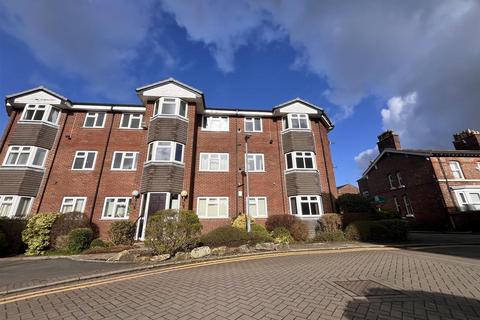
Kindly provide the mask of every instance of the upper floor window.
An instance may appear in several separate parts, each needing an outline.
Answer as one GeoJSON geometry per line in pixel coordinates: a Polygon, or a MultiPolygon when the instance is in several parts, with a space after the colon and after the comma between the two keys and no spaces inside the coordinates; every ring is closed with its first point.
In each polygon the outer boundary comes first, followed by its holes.
{"type": "Polygon", "coordinates": [[[31,146],[10,146],[3,164],[5,166],[27,166],[43,168],[48,151],[42,148],[31,146]]]}
{"type": "Polygon", "coordinates": [[[229,153],[200,153],[200,171],[216,171],[227,172],[229,169],[229,153]]]}
{"type": "Polygon", "coordinates": [[[244,127],[245,125],[244,131],[247,132],[262,132],[262,118],[258,117],[245,117],[244,122],[244,127]]]}
{"type": "Polygon", "coordinates": [[[248,214],[253,217],[258,218],[267,217],[267,198],[265,197],[249,197],[248,200],[248,214]]]}
{"type": "Polygon", "coordinates": [[[286,154],[286,164],[287,170],[290,169],[315,169],[316,167],[315,158],[315,154],[312,152],[292,152],[286,154]]]}
{"type": "Polygon", "coordinates": [[[397,172],[396,175],[398,183],[399,188],[400,187],[404,187],[403,181],[401,176],[400,172],[397,172]]]}
{"type": "Polygon", "coordinates": [[[457,179],[465,179],[459,162],[457,161],[450,161],[449,164],[451,170],[454,178],[457,179]]]}
{"type": "Polygon", "coordinates": [[[414,214],[412,206],[410,200],[407,195],[404,195],[403,198],[404,203],[406,211],[406,215],[409,216],[413,216],[414,214]]]}
{"type": "Polygon", "coordinates": [[[480,162],[477,162],[476,170],[477,169],[479,172],[480,170],[480,162]]]}
{"type": "Polygon", "coordinates": [[[69,213],[74,212],[83,213],[85,208],[86,201],[86,197],[64,197],[62,203],[60,211],[62,213],[69,213]]]}
{"type": "Polygon", "coordinates": [[[114,152],[111,170],[132,170],[130,171],[136,170],[136,165],[138,152],[114,152]]]}
{"type": "Polygon", "coordinates": [[[203,119],[202,126],[202,130],[207,131],[229,131],[229,118],[226,116],[204,116],[203,119]]]}
{"type": "Polygon", "coordinates": [[[181,99],[177,98],[162,97],[155,102],[153,116],[161,115],[174,116],[179,116],[187,118],[187,103],[181,99]]]}
{"type": "Polygon", "coordinates": [[[197,200],[197,214],[199,218],[228,218],[228,197],[199,197],[197,200]]]}
{"type": "Polygon", "coordinates": [[[33,105],[29,104],[31,105],[26,105],[21,119],[24,121],[37,121],[46,122],[54,124],[57,124],[60,112],[57,108],[53,107],[50,105],[33,105]]]}
{"type": "Polygon", "coordinates": [[[264,155],[262,154],[247,154],[246,157],[246,167],[248,168],[248,172],[263,172],[265,171],[264,162],[264,155]]]}
{"type": "Polygon", "coordinates": [[[390,189],[395,189],[395,185],[393,176],[394,175],[390,174],[389,173],[388,178],[390,189]]]}
{"type": "Polygon", "coordinates": [[[105,112],[87,112],[85,117],[84,126],[86,128],[102,128],[104,127],[105,119],[106,115],[105,112]]]}
{"type": "Polygon", "coordinates": [[[129,208],[130,198],[126,197],[106,197],[104,206],[102,214],[102,219],[128,219],[129,215],[128,208],[129,208]]]}
{"type": "Polygon", "coordinates": [[[183,163],[184,151],[184,145],[180,143],[168,141],[154,141],[148,145],[148,150],[147,161],[162,162],[174,162],[183,163]]]}
{"type": "Polygon", "coordinates": [[[25,217],[29,213],[33,198],[29,197],[18,196],[4,195],[0,195],[0,217],[15,218],[25,217]]]}
{"type": "Polygon", "coordinates": [[[320,196],[316,195],[310,196],[302,195],[290,197],[290,202],[291,210],[292,214],[296,215],[307,216],[319,216],[322,212],[320,198],[320,196]]]}
{"type": "Polygon", "coordinates": [[[94,168],[97,152],[95,151],[76,151],[74,161],[72,166],[72,170],[93,170],[94,168]]]}
{"type": "Polygon", "coordinates": [[[308,115],[304,114],[288,114],[283,120],[283,128],[284,130],[289,129],[310,129],[310,127],[308,115]]]}
{"type": "Polygon", "coordinates": [[[394,203],[396,210],[397,213],[400,213],[401,212],[401,208],[399,203],[397,197],[394,197],[394,203]]]}
{"type": "Polygon", "coordinates": [[[143,115],[140,113],[123,113],[121,119],[120,128],[125,129],[140,129],[142,125],[143,115]]]}

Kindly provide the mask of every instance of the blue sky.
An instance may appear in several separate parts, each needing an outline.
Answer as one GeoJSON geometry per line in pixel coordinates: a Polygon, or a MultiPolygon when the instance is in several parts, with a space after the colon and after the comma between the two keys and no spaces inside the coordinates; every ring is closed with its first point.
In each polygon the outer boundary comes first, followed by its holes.
{"type": "MultiPolygon", "coordinates": [[[[399,133],[404,146],[415,148],[451,148],[451,134],[466,128],[480,129],[480,42],[477,34],[480,29],[480,4],[475,0],[395,1],[366,0],[362,1],[229,1],[221,0],[199,1],[111,1],[65,1],[57,0],[21,1],[0,0],[0,17],[4,23],[0,27],[0,96],[43,85],[75,101],[138,103],[134,88],[169,77],[174,77],[203,91],[208,106],[267,109],[298,96],[325,108],[337,126],[330,134],[337,184],[352,183],[359,177],[361,170],[375,155],[376,136],[385,129],[393,129],[399,133]]],[[[0,113],[0,127],[6,126],[6,115],[3,107],[0,113]]]]}

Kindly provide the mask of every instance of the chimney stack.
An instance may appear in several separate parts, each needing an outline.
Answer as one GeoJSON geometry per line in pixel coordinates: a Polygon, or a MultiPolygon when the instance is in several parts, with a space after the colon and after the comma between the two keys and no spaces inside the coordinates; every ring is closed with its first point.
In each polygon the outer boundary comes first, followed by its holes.
{"type": "Polygon", "coordinates": [[[468,129],[453,135],[454,139],[453,143],[456,150],[480,150],[480,132],[476,130],[468,129]]]}
{"type": "Polygon", "coordinates": [[[400,150],[401,148],[399,136],[395,132],[391,130],[387,130],[378,136],[378,140],[377,145],[380,154],[383,150],[388,149],[400,150]]]}

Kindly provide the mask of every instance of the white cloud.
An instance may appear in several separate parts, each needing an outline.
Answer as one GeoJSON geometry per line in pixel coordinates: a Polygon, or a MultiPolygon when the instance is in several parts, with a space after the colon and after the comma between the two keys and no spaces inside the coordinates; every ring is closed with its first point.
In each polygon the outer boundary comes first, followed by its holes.
{"type": "Polygon", "coordinates": [[[381,110],[382,121],[384,130],[394,129],[399,135],[403,135],[407,130],[409,125],[408,121],[414,114],[417,104],[417,94],[418,93],[414,92],[404,96],[396,96],[389,99],[387,103],[387,108],[381,110]]]}
{"type": "Polygon", "coordinates": [[[362,172],[369,166],[370,162],[374,160],[377,156],[379,153],[378,154],[378,150],[375,146],[375,148],[368,149],[361,152],[356,156],[355,155],[354,159],[357,165],[361,172],[362,172]]]}

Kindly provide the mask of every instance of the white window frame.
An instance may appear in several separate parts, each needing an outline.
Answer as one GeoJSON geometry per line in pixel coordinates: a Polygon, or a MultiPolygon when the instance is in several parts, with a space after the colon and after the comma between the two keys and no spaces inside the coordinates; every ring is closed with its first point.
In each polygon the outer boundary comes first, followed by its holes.
{"type": "Polygon", "coordinates": [[[67,196],[63,198],[62,203],[60,209],[60,213],[64,213],[79,212],[84,213],[87,199],[87,197],[86,197],[67,196]],[[76,210],[70,211],[64,211],[64,207],[67,206],[72,206],[74,210],[77,206],[77,201],[83,201],[83,203],[80,211],[74,211],[76,210]],[[71,204],[67,204],[68,201],[72,201],[73,203],[71,204]]]}
{"type": "MultiPolygon", "coordinates": [[[[152,119],[158,117],[179,117],[184,119],[188,119],[188,103],[185,101],[181,99],[173,97],[162,97],[155,101],[154,106],[154,110],[152,119]],[[163,106],[165,102],[166,99],[170,99],[175,100],[175,113],[173,114],[164,114],[163,111],[163,106]],[[180,112],[180,108],[182,103],[186,104],[185,105],[185,115],[181,115],[180,112]]],[[[172,103],[173,101],[172,102],[168,102],[168,103],[172,103]]]]}
{"type": "Polygon", "coordinates": [[[392,176],[392,174],[388,174],[387,179],[388,177],[389,185],[391,190],[393,189],[397,189],[396,188],[394,184],[393,174],[392,176]]]}
{"type": "Polygon", "coordinates": [[[290,196],[289,199],[290,213],[295,216],[309,218],[309,217],[316,218],[320,217],[323,213],[323,206],[321,196],[317,195],[297,195],[295,196],[290,196]],[[304,215],[301,209],[301,203],[304,202],[313,203],[314,201],[316,202],[318,206],[319,214],[317,215],[304,215]],[[296,199],[295,204],[296,202],[296,214],[294,214],[294,211],[292,207],[292,200],[291,202],[292,197],[296,199]],[[300,199],[303,197],[308,197],[308,200],[304,200],[300,199]],[[317,198],[315,200],[309,199],[313,197],[317,198]]]}
{"type": "Polygon", "coordinates": [[[24,109],[21,117],[21,121],[24,122],[41,122],[51,124],[57,126],[61,114],[61,110],[52,106],[53,105],[45,104],[27,104],[24,109]],[[34,110],[34,116],[38,111],[41,106],[45,106],[45,111],[42,117],[42,119],[35,120],[31,119],[25,119],[28,111],[30,110],[34,110]],[[57,117],[54,121],[50,121],[48,120],[53,110],[54,110],[58,112],[57,117]]]}
{"type": "Polygon", "coordinates": [[[204,172],[229,172],[229,153],[209,153],[201,152],[199,158],[199,171],[204,172]],[[211,162],[212,160],[216,160],[218,158],[219,165],[219,169],[215,170],[211,169],[211,162]],[[206,156],[207,158],[207,168],[202,168],[202,157],[203,157],[206,156]],[[221,170],[222,166],[221,160],[222,160],[222,156],[226,156],[226,169],[222,169],[221,170]]]}
{"type": "Polygon", "coordinates": [[[96,151],[78,150],[80,151],[76,151],[75,154],[72,164],[71,170],[80,171],[92,171],[95,169],[97,154],[99,153],[96,151]],[[84,162],[82,168],[74,168],[74,167],[77,157],[79,157],[79,153],[85,153],[84,160],[84,162]],[[92,168],[85,168],[89,152],[90,153],[94,153],[93,165],[92,168]]]}
{"type": "Polygon", "coordinates": [[[461,165],[459,161],[449,161],[449,166],[451,171],[454,178],[454,179],[463,180],[465,179],[465,177],[462,170],[461,165]]]}
{"type": "Polygon", "coordinates": [[[172,141],[154,141],[150,143],[149,142],[147,153],[147,159],[146,163],[173,163],[184,164],[185,145],[181,143],[172,141]],[[158,148],[160,143],[169,143],[170,147],[170,158],[167,160],[159,160],[155,159],[156,157],[156,152],[158,148]],[[181,145],[182,147],[182,151],[181,160],[179,160],[181,161],[175,160],[177,145],[181,145]]]}
{"type": "Polygon", "coordinates": [[[476,188],[465,188],[455,189],[454,192],[456,196],[458,206],[460,210],[461,211],[476,210],[480,210],[480,202],[476,202],[472,200],[470,194],[474,193],[476,194],[480,194],[480,187],[476,188]]]}
{"type": "Polygon", "coordinates": [[[11,206],[10,209],[7,215],[2,216],[2,217],[7,218],[25,218],[30,212],[33,202],[34,198],[32,197],[13,195],[0,195],[0,208],[2,207],[5,202],[5,198],[12,198],[12,200],[8,202],[12,205],[11,206]],[[22,198],[28,199],[29,201],[27,209],[26,209],[24,214],[20,216],[15,216],[16,212],[17,214],[18,207],[22,198]]]}
{"type": "Polygon", "coordinates": [[[396,173],[396,176],[399,188],[401,188],[405,187],[401,174],[398,170],[396,173]]]}
{"type": "Polygon", "coordinates": [[[266,172],[265,167],[264,154],[258,153],[247,153],[249,154],[245,154],[245,169],[248,170],[248,173],[262,172],[266,172]],[[250,168],[248,166],[249,157],[253,157],[254,167],[253,171],[252,169],[251,171],[250,168]],[[261,164],[262,168],[261,169],[257,168],[257,157],[260,157],[261,159],[261,164]]]}
{"type": "Polygon", "coordinates": [[[254,218],[267,218],[268,216],[268,210],[267,197],[263,196],[259,196],[261,197],[248,197],[247,200],[248,212],[249,216],[253,217],[254,218]],[[258,202],[260,200],[264,200],[265,202],[265,213],[261,215],[258,214],[258,207],[259,209],[258,202]],[[250,209],[250,202],[253,201],[256,209],[256,212],[251,212],[250,209]]]}
{"type": "MultiPolygon", "coordinates": [[[[34,146],[29,146],[11,145],[8,149],[3,162],[2,166],[9,167],[23,167],[44,168],[48,155],[48,149],[38,147],[34,146]],[[12,153],[16,153],[18,152],[20,156],[20,154],[28,152],[28,156],[26,164],[8,164],[7,161],[12,153]],[[40,151],[46,152],[40,165],[36,165],[33,163],[37,154],[40,151]],[[16,150],[18,147],[18,151],[16,150]]],[[[19,158],[17,155],[17,162],[19,158]]]]}
{"type": "Polygon", "coordinates": [[[197,197],[197,205],[196,210],[197,216],[201,219],[224,219],[229,217],[229,197],[205,197],[201,196],[203,197],[197,197]],[[215,216],[201,216],[198,211],[199,205],[199,204],[201,200],[206,200],[206,208],[207,212],[206,213],[207,215],[208,209],[208,205],[211,204],[216,204],[217,206],[217,215],[215,216]],[[227,212],[220,216],[220,200],[226,200],[226,204],[227,212]]]}
{"type": "Polygon", "coordinates": [[[129,197],[105,197],[101,220],[128,220],[129,218],[129,214],[130,214],[129,210],[131,198],[129,197]],[[114,208],[114,215],[120,204],[120,200],[126,200],[125,203],[125,216],[123,217],[116,217],[114,216],[110,217],[106,216],[107,204],[108,200],[114,200],[113,204],[114,208]]]}
{"type": "Polygon", "coordinates": [[[479,172],[480,170],[480,162],[477,162],[476,170],[477,169],[479,172]]]}
{"type": "Polygon", "coordinates": [[[289,113],[291,114],[287,114],[287,116],[283,118],[282,124],[283,126],[283,131],[291,130],[295,130],[304,131],[311,130],[310,120],[308,114],[296,113],[289,113]],[[300,123],[302,119],[306,120],[306,124],[307,124],[306,128],[304,128],[300,127],[300,123]],[[293,121],[294,119],[298,120],[299,126],[298,128],[294,128],[293,125],[293,121]]]}
{"type": "Polygon", "coordinates": [[[137,168],[138,152],[130,151],[115,151],[113,154],[112,158],[111,169],[113,171],[136,171],[137,168]],[[125,169],[123,168],[125,161],[126,157],[134,159],[133,160],[133,167],[130,169],[125,169]],[[114,167],[115,163],[115,158],[117,154],[121,154],[120,167],[121,168],[116,168],[114,167]],[[127,154],[132,154],[132,156],[127,156],[127,154]]]}
{"type": "Polygon", "coordinates": [[[263,132],[263,119],[260,117],[245,117],[244,120],[244,132],[263,132]],[[261,128],[257,129],[255,127],[255,119],[259,119],[260,127],[261,128]],[[253,130],[247,130],[247,123],[248,123],[251,122],[253,130]]]}
{"type": "Polygon", "coordinates": [[[403,195],[402,197],[406,211],[406,216],[409,217],[414,217],[414,212],[413,207],[409,198],[407,195],[403,195]]]}
{"type": "Polygon", "coordinates": [[[91,129],[100,128],[104,128],[105,122],[107,117],[107,113],[105,112],[86,112],[84,121],[83,126],[83,128],[91,129]],[[92,126],[86,126],[87,119],[90,117],[93,117],[94,119],[94,125],[92,126]],[[100,114],[103,114],[103,119],[101,125],[97,124],[98,118],[100,114]]]}
{"type": "Polygon", "coordinates": [[[143,115],[142,113],[133,113],[128,112],[130,113],[122,113],[122,115],[119,128],[122,129],[126,129],[135,130],[142,129],[143,115]],[[132,121],[133,119],[137,119],[139,120],[139,124],[138,127],[132,127],[132,121]],[[124,118],[124,117],[128,115],[129,117],[127,126],[123,126],[124,118]]]}
{"type": "Polygon", "coordinates": [[[203,131],[220,132],[228,132],[229,130],[229,117],[227,116],[219,116],[211,115],[205,116],[205,114],[202,118],[202,126],[201,130],[203,131]],[[217,130],[210,128],[205,127],[205,122],[207,118],[216,119],[222,119],[226,121],[226,126],[222,125],[222,128],[219,130],[217,130]]]}
{"type": "Polygon", "coordinates": [[[317,170],[316,161],[316,154],[312,151],[294,151],[285,154],[285,165],[286,171],[296,170],[307,171],[317,170]],[[298,169],[296,159],[298,158],[302,158],[305,165],[305,158],[311,158],[312,160],[313,168],[299,168],[298,169]],[[288,155],[290,155],[292,159],[292,168],[288,168],[288,155]],[[308,156],[306,155],[309,154],[308,156]]]}
{"type": "Polygon", "coordinates": [[[394,196],[393,201],[394,199],[394,203],[396,210],[397,213],[401,213],[401,207],[396,196],[395,198],[394,196]]]}

